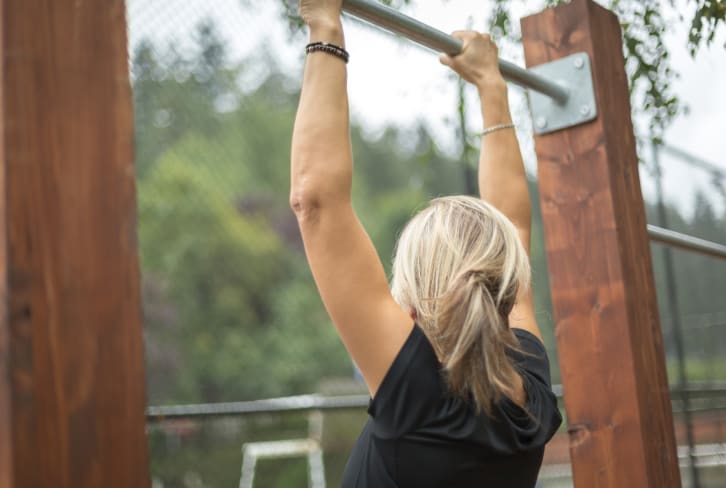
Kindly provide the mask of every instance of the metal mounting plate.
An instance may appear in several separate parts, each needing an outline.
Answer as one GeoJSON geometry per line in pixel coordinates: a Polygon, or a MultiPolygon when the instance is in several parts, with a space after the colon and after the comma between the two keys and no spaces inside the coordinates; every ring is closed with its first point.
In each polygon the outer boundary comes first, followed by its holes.
{"type": "Polygon", "coordinates": [[[597,117],[597,107],[594,92],[590,60],[587,53],[581,52],[554,61],[530,68],[529,70],[555,81],[567,87],[569,91],[569,97],[566,103],[560,103],[549,97],[534,91],[530,89],[530,99],[535,133],[541,135],[577,125],[593,120],[597,117]]]}

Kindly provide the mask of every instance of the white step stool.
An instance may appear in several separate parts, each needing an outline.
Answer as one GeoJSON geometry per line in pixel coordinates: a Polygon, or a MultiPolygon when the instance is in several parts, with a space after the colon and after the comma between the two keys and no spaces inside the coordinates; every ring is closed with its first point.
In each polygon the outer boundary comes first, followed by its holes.
{"type": "Polygon", "coordinates": [[[309,437],[305,439],[300,439],[247,443],[242,446],[243,458],[239,488],[252,488],[257,460],[262,459],[277,459],[306,456],[308,460],[309,474],[309,487],[314,488],[325,488],[325,478],[323,458],[323,452],[321,447],[323,416],[322,411],[312,411],[309,417],[309,437]]]}

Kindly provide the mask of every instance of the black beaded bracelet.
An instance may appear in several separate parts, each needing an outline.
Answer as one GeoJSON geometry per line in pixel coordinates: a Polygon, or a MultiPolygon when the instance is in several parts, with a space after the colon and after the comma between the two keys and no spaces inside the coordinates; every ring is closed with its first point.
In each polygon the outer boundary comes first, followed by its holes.
{"type": "Polygon", "coordinates": [[[324,52],[332,55],[337,57],[342,60],[347,64],[349,60],[350,56],[348,52],[343,48],[333,44],[325,42],[314,42],[306,45],[306,53],[309,54],[313,52],[324,52]]]}

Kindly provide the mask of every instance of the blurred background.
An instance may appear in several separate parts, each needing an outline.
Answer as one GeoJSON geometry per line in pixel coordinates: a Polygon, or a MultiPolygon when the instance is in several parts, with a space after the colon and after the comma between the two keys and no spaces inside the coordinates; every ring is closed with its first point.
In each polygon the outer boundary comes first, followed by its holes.
{"type": "MultiPolygon", "coordinates": [[[[260,443],[309,438],[321,448],[326,485],[338,487],[345,461],[366,417],[366,393],[321,304],[305,260],[295,218],[288,206],[290,139],[301,80],[305,37],[284,1],[128,0],[129,59],[135,103],[139,238],[142,263],[149,434],[154,488],[238,486],[242,474],[243,446],[260,458],[254,470],[254,487],[306,487],[310,463],[304,455],[267,459],[265,445],[281,453],[285,445],[260,443]],[[187,405],[174,410],[160,406],[187,405]]],[[[388,272],[396,236],[409,217],[435,195],[472,193],[480,122],[475,94],[442,67],[434,54],[348,19],[346,23],[355,163],[354,204],[388,272]]],[[[726,242],[726,141],[724,134],[726,59],[723,31],[693,50],[690,21],[692,1],[664,3],[654,24],[661,43],[629,46],[666,81],[660,102],[636,81],[641,65],[629,58],[636,128],[640,141],[641,179],[650,223],[721,243],[726,242]]],[[[726,262],[654,245],[652,251],[685,487],[723,487],[726,474],[726,262]]],[[[499,38],[502,57],[524,64],[517,40],[518,18],[554,2],[418,1],[396,3],[410,14],[447,32],[464,27],[494,32],[499,38]]],[[[538,196],[531,124],[525,94],[513,87],[510,98],[530,178],[535,215],[532,259],[537,313],[551,357],[554,384],[559,378],[538,196]]],[[[546,487],[572,487],[565,428],[548,448],[541,484],[546,487]]],[[[650,2],[618,2],[631,6],[620,15],[645,15],[650,2]]]]}

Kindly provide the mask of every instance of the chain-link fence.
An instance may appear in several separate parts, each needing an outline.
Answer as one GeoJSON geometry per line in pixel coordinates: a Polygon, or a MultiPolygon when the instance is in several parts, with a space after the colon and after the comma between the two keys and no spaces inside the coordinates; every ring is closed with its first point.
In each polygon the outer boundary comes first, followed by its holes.
{"type": "MultiPolygon", "coordinates": [[[[140,249],[142,259],[148,395],[150,405],[234,402],[315,393],[331,397],[365,392],[323,308],[306,265],[295,220],[287,205],[289,143],[299,88],[302,56],[279,2],[129,0],[130,60],[135,106],[140,249]]],[[[724,263],[677,251],[671,256],[680,307],[680,327],[674,324],[660,246],[653,248],[679,446],[686,480],[699,476],[700,487],[718,486],[725,458],[726,361],[720,352],[726,344],[724,263]]],[[[321,427],[316,431],[317,408],[282,410],[260,408],[224,416],[154,417],[149,424],[154,487],[227,487],[240,483],[244,445],[273,441],[314,439],[322,449],[327,486],[338,486],[346,458],[365,418],[365,399],[359,405],[323,409],[321,427]]],[[[442,123],[411,120],[401,125],[372,124],[364,112],[352,129],[356,163],[354,204],[387,267],[396,234],[413,211],[432,196],[465,192],[467,170],[446,145],[456,146],[457,134],[441,115],[442,123]],[[451,132],[450,138],[432,137],[442,127],[451,132]]],[[[261,455],[255,470],[255,486],[304,486],[310,470],[305,454],[273,459],[261,455]]],[[[536,217],[533,256],[538,316],[552,357],[554,381],[559,382],[540,219],[536,217]]],[[[665,206],[672,228],[721,242],[726,234],[726,217],[703,197],[692,216],[685,217],[675,208],[665,206]]],[[[572,486],[565,429],[549,445],[542,474],[543,487],[572,486]]],[[[379,40],[395,52],[405,49],[391,40],[379,40]]],[[[405,104],[407,89],[391,87],[405,104]]],[[[456,97],[447,102],[456,114],[456,97]]]]}
{"type": "Polygon", "coordinates": [[[265,51],[265,25],[277,11],[230,2],[163,2],[129,2],[130,58],[135,103],[140,245],[143,271],[149,402],[156,403],[242,400],[314,390],[322,376],[353,377],[353,368],[328,324],[301,255],[302,248],[295,221],[287,205],[289,142],[294,115],[296,93],[292,81],[265,51]]]}
{"type": "MultiPolygon", "coordinates": [[[[654,245],[652,249],[669,379],[671,385],[676,437],[683,469],[684,486],[705,487],[722,485],[726,476],[726,363],[726,303],[716,290],[723,290],[726,285],[726,261],[710,257],[654,245]]],[[[656,200],[651,207],[650,222],[717,242],[726,242],[726,195],[723,183],[726,173],[717,166],[694,157],[685,152],[666,145],[652,147],[651,167],[656,189],[656,200]],[[699,190],[695,197],[691,219],[685,219],[673,208],[666,205],[662,182],[674,165],[686,166],[709,177],[709,190],[699,190]],[[664,149],[669,158],[664,166],[661,155],[664,149]]]]}

